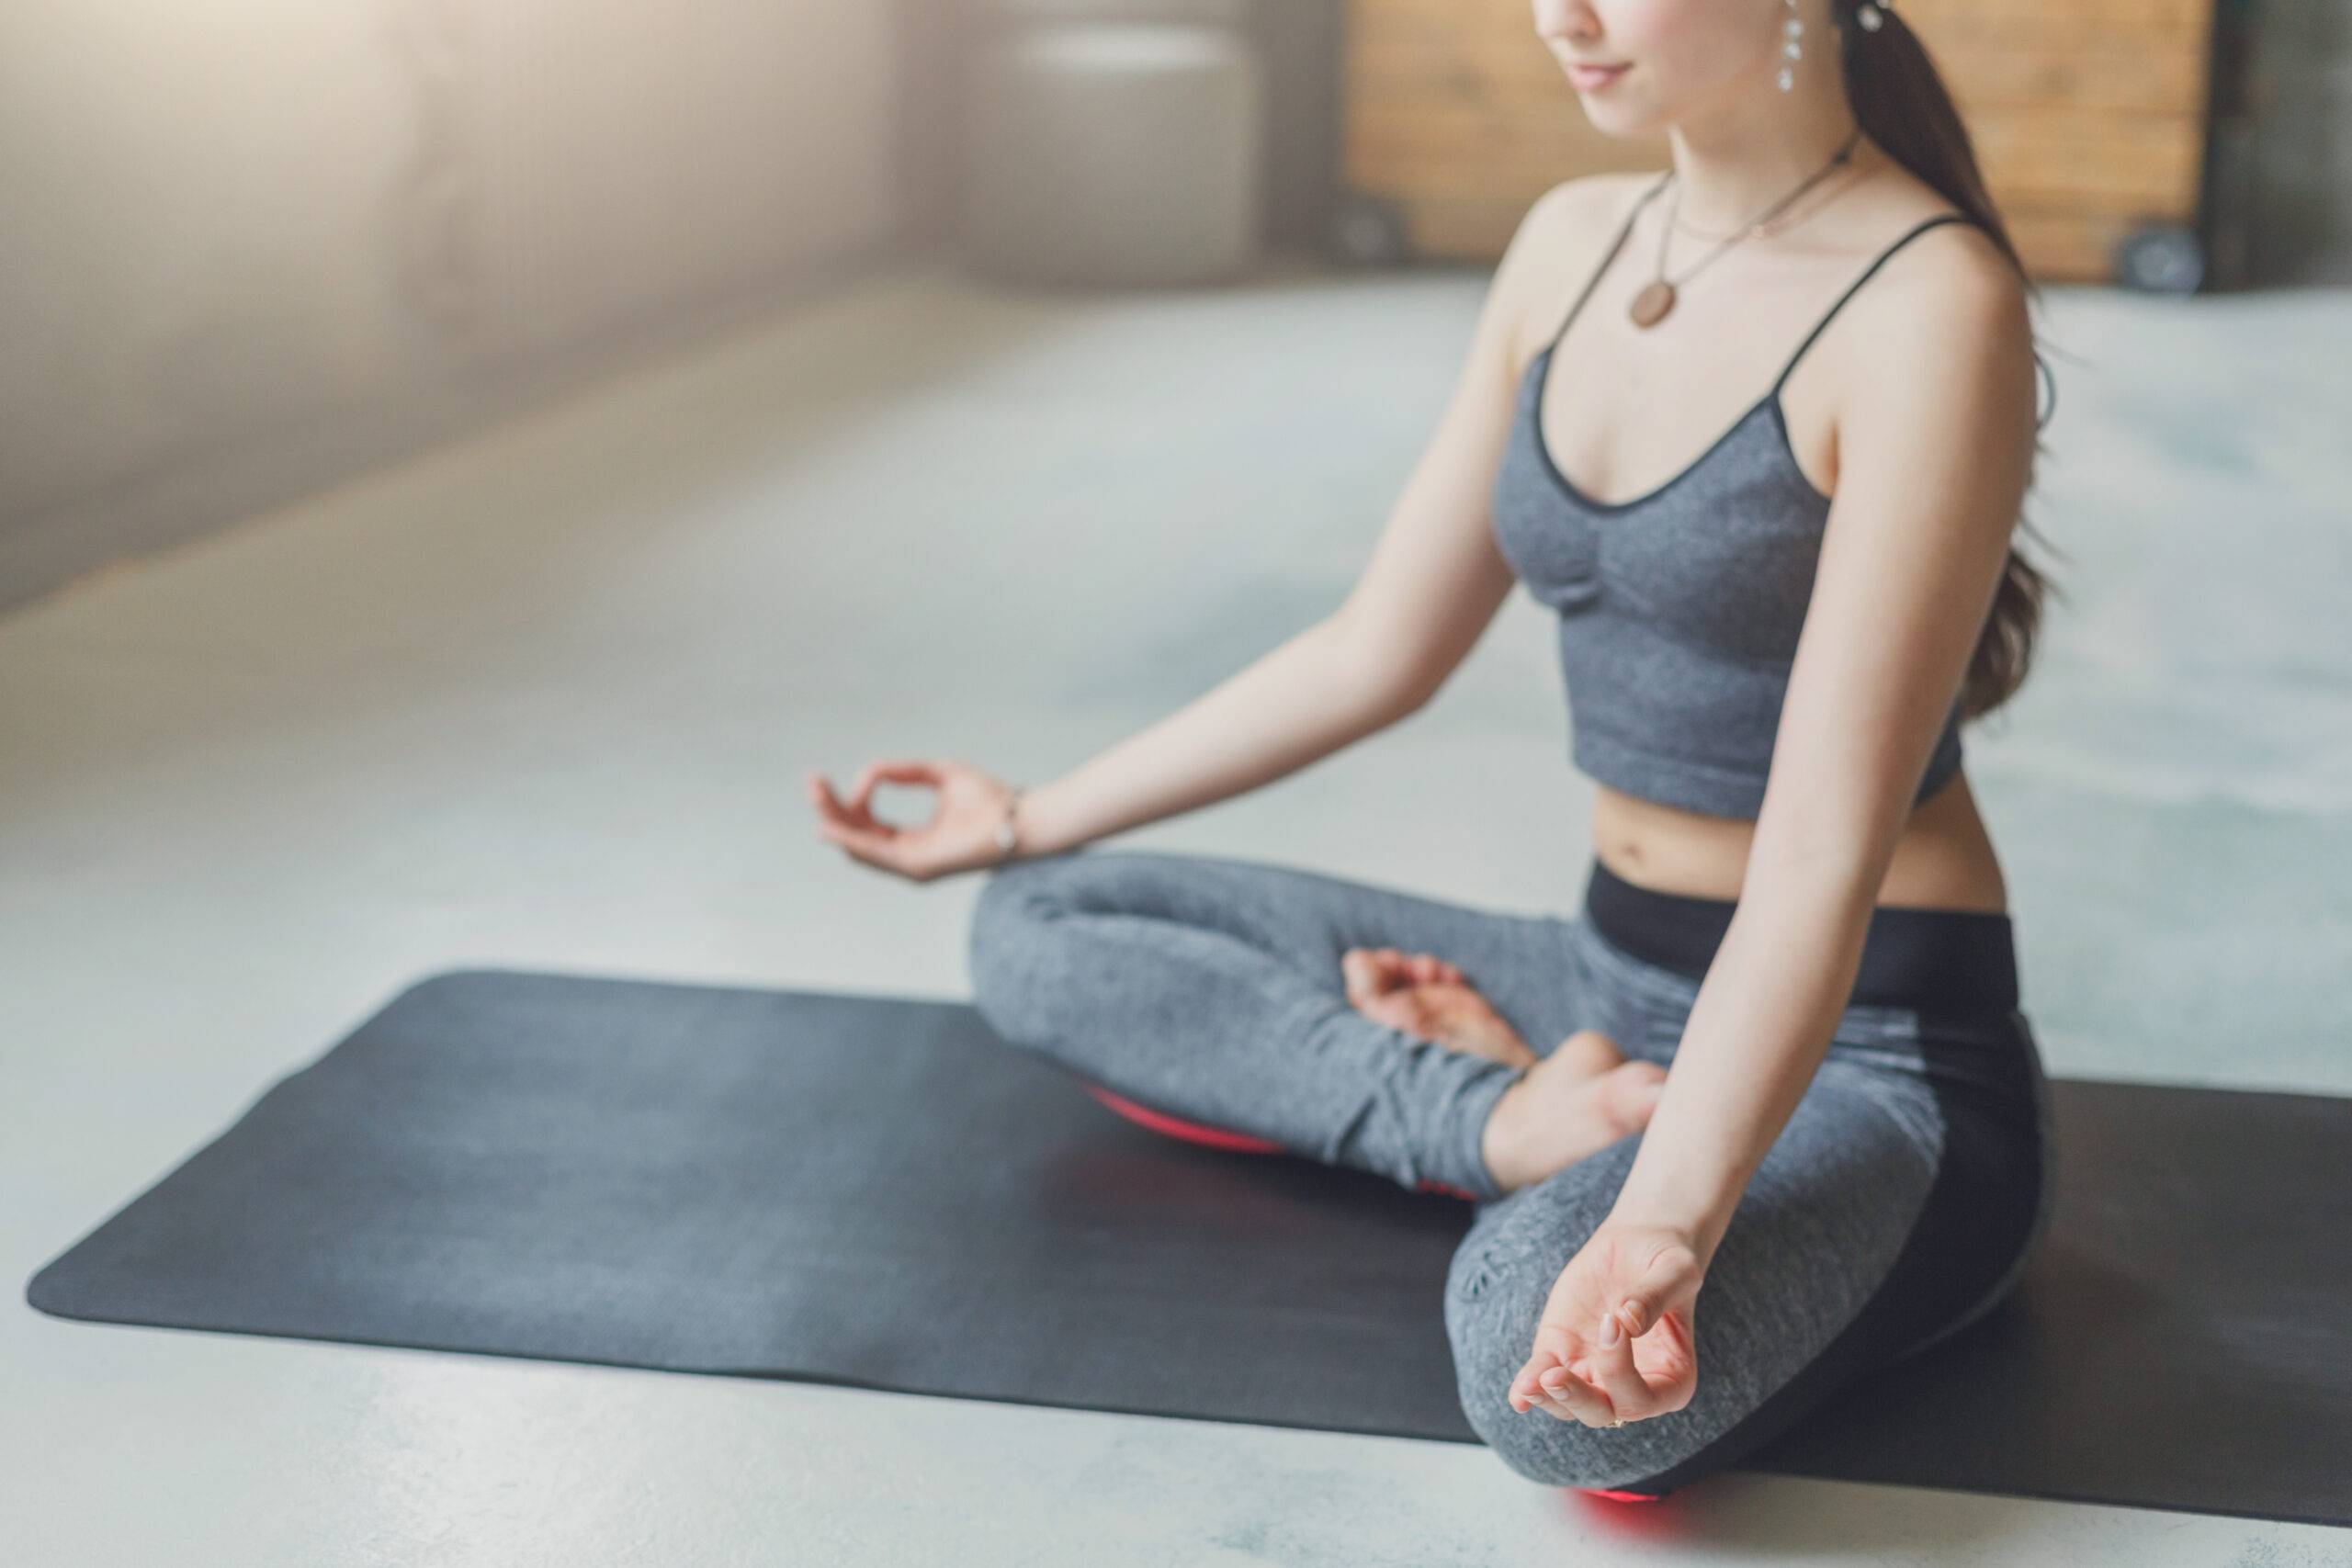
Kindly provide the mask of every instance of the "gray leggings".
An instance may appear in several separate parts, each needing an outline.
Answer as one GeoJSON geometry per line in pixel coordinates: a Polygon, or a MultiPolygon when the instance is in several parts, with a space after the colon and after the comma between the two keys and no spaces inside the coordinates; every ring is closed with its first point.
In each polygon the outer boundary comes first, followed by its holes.
{"type": "Polygon", "coordinates": [[[1589,886],[1578,915],[1487,911],[1296,868],[1197,855],[1090,847],[1011,863],[989,874],[976,907],[967,955],[976,1004],[996,1032],[1152,1112],[1261,1139],[1305,1157],[1376,1173],[1413,1190],[1453,1190],[1477,1206],[1450,1267],[1442,1308],[1467,1420],[1513,1471],[1542,1483],[1657,1495],[1736,1461],[1864,1373],[1917,1352],[1975,1320],[2011,1292],[2048,1220],[2052,1186],[2047,1089],[2037,1048],[2011,989],[1996,1004],[1951,1007],[1928,978],[1955,971],[1936,946],[1943,931],[2007,917],[1881,908],[1865,942],[1864,975],[1917,974],[1919,987],[1876,999],[1859,983],[1816,1076],[1748,1185],[1713,1259],[1695,1313],[1700,1382],[1683,1410],[1606,1430],[1508,1405],[1507,1386],[1532,1350],[1537,1317],[1558,1274],[1607,1215],[1641,1142],[1635,1133],[1534,1184],[1500,1195],[1479,1154],[1484,1120],[1521,1069],[1453,1050],[1365,1017],[1346,1001],[1339,959],[1348,946],[1391,946],[1450,959],[1540,1055],[1582,1027],[1601,1030],[1628,1055],[1670,1066],[1705,964],[1708,919],[1727,917],[1730,903],[1635,890],[1597,867],[1621,934],[1638,929],[1655,958],[1602,937],[1589,886]]]}

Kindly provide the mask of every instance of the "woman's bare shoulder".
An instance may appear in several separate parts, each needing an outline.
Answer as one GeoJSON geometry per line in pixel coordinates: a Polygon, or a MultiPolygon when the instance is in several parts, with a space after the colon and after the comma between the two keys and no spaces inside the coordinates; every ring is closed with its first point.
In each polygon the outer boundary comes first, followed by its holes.
{"type": "Polygon", "coordinates": [[[1575,175],[1548,188],[1532,204],[1522,228],[1540,228],[1545,238],[1566,244],[1591,243],[1624,216],[1641,191],[1659,177],[1661,171],[1633,171],[1611,170],[1575,175]]]}
{"type": "MultiPolygon", "coordinates": [[[[1575,176],[1553,186],[1535,198],[1522,218],[1498,274],[1498,285],[1507,294],[1510,313],[1522,323],[1518,339],[1540,333],[1566,303],[1561,295],[1564,280],[1590,271],[1645,186],[1657,177],[1657,172],[1603,171],[1575,176]]],[[[1521,357],[1532,351],[1532,341],[1521,341],[1521,357]]]]}

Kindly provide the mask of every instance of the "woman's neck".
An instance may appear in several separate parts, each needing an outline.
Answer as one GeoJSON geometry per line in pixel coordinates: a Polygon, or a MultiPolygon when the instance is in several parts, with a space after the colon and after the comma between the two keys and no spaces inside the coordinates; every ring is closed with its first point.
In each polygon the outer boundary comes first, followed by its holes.
{"type": "MultiPolygon", "coordinates": [[[[1676,199],[1676,218],[1696,231],[1728,235],[1760,215],[1823,169],[1857,130],[1853,111],[1840,85],[1826,89],[1750,92],[1719,109],[1681,118],[1668,130],[1679,194],[1676,199]]],[[[1848,159],[1857,174],[1888,160],[1866,137],[1856,142],[1848,159]]],[[[1801,204],[1826,196],[1847,177],[1832,174],[1798,199],[1801,204]]]]}

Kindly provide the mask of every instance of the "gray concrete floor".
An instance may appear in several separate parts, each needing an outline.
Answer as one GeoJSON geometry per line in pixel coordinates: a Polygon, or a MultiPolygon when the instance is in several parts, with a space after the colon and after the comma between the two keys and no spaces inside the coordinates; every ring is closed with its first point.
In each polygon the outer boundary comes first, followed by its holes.
{"type": "MultiPolygon", "coordinates": [[[[21,1281],[421,973],[479,963],[960,998],[968,878],[916,888],[853,865],[813,834],[798,779],[893,752],[961,756],[1016,780],[1046,777],[1190,698],[1340,601],[1435,419],[1480,295],[1473,273],[1341,280],[1277,275],[1238,290],[1057,299],[997,293],[917,267],[597,387],[495,430],[23,606],[0,621],[0,1250],[18,1289],[0,1325],[0,1538],[24,1564],[1133,1563],[1943,1562],[2352,1563],[2352,1531],[1734,1473],[1642,1514],[1526,1484],[1477,1448],[519,1360],[55,1321],[23,1304],[21,1281]]],[[[1970,732],[1970,766],[2010,872],[2031,1010],[2054,1072],[2352,1092],[2340,979],[2352,957],[2352,585],[2351,298],[2337,292],[2167,301],[2062,288],[2050,297],[2062,402],[2031,516],[2073,556],[2035,679],[2004,721],[1970,732]]],[[[1570,908],[1590,852],[1540,611],[1520,595],[1437,703],[1406,724],[1267,790],[1125,840],[1280,860],[1503,907],[1570,908]]]]}

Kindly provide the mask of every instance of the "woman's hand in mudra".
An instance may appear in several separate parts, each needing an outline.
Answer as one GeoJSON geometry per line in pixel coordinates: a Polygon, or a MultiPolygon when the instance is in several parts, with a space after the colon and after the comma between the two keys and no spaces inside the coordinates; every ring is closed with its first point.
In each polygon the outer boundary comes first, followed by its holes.
{"type": "Polygon", "coordinates": [[[1368,1017],[1455,1050],[1519,1066],[1532,1066],[1540,1059],[1519,1033],[1466,979],[1457,965],[1429,953],[1406,953],[1396,948],[1350,947],[1341,953],[1342,985],[1350,1005],[1368,1017]]]}
{"type": "Polygon", "coordinates": [[[1690,1234],[1672,1227],[1605,1222],[1564,1269],[1540,1316],[1532,1355],[1510,1386],[1509,1402],[1521,1414],[1539,1409],[1555,1417],[1603,1428],[1679,1410],[1691,1400],[1697,1382],[1693,1309],[1704,1271],[1690,1234]]]}
{"type": "Polygon", "coordinates": [[[996,840],[1012,787],[968,765],[956,761],[895,759],[870,762],[857,776],[846,800],[837,799],[822,773],[812,769],[806,776],[807,791],[819,817],[819,834],[857,861],[920,882],[995,863],[1003,857],[996,840]],[[931,787],[937,796],[928,820],[902,827],[881,820],[872,813],[873,792],[883,783],[931,787]]]}

